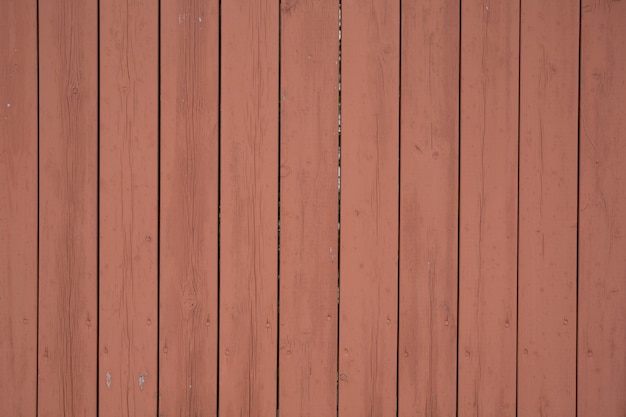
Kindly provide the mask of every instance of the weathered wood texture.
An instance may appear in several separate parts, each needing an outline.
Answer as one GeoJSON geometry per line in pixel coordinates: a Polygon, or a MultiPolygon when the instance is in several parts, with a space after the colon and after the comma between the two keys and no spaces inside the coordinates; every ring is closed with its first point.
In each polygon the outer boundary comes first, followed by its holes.
{"type": "Polygon", "coordinates": [[[38,205],[38,139],[37,42],[37,1],[7,0],[0,3],[0,99],[0,336],[0,416],[35,416],[37,395],[37,334],[38,232],[37,227],[38,205]]]}
{"type": "Polygon", "coordinates": [[[626,410],[626,237],[626,120],[622,112],[626,98],[626,3],[618,1],[394,0],[382,1],[220,0],[1,0],[0,15],[0,416],[242,416],[529,417],[533,416],[624,417],[626,410]]]}
{"type": "Polygon", "coordinates": [[[56,0],[39,3],[39,123],[39,173],[39,280],[39,357],[38,416],[78,415],[96,415],[96,407],[98,312],[97,264],[98,212],[98,63],[97,38],[98,13],[96,1],[56,0]]]}
{"type": "Polygon", "coordinates": [[[626,43],[626,3],[584,0],[582,4],[581,45],[580,146],[578,282],[578,417],[604,416],[621,417],[626,414],[626,274],[626,119],[624,115],[624,104],[626,100],[626,55],[624,51],[626,43]]]}
{"type": "Polygon", "coordinates": [[[518,416],[555,415],[576,415],[576,273],[577,241],[578,101],[579,3],[570,1],[554,1],[528,0],[521,3],[520,98],[519,234],[518,385],[518,416]]]}
{"type": "Polygon", "coordinates": [[[365,3],[353,0],[342,1],[342,103],[341,172],[340,306],[339,335],[339,417],[346,417],[370,415],[388,416],[396,414],[398,250],[399,79],[400,19],[399,0],[365,3]]]}
{"type": "Polygon", "coordinates": [[[296,5],[286,4],[282,5],[280,107],[281,111],[280,188],[280,292],[279,405],[281,415],[336,416],[337,398],[337,350],[338,220],[338,76],[339,72],[338,1],[332,2],[304,2],[296,5]]]}
{"type": "Polygon", "coordinates": [[[217,381],[218,217],[218,177],[219,5],[219,1],[199,2],[188,0],[163,0],[161,4],[161,51],[160,186],[160,243],[159,377],[159,413],[165,416],[189,415],[215,416],[217,412],[217,381]]]}
{"type": "Polygon", "coordinates": [[[400,126],[401,149],[400,158],[400,255],[398,399],[399,416],[453,416],[456,409],[458,248],[459,56],[460,7],[457,1],[436,2],[402,1],[401,113],[400,126]]]}
{"type": "Polygon", "coordinates": [[[100,266],[100,281],[99,396],[99,416],[155,416],[157,411],[158,291],[157,253],[158,249],[158,90],[158,3],[146,0],[114,1],[100,2],[100,266]]]}
{"type": "Polygon", "coordinates": [[[274,1],[243,0],[222,3],[221,68],[221,107],[220,240],[220,335],[219,358],[219,412],[221,416],[252,415],[260,417],[275,417],[277,392],[278,305],[277,301],[278,283],[278,143],[279,3],[274,1]]]}
{"type": "Polygon", "coordinates": [[[461,64],[460,175],[460,209],[459,252],[460,272],[458,416],[516,416],[516,357],[517,225],[518,135],[518,77],[519,15],[518,2],[473,0],[462,2],[461,64]]]}

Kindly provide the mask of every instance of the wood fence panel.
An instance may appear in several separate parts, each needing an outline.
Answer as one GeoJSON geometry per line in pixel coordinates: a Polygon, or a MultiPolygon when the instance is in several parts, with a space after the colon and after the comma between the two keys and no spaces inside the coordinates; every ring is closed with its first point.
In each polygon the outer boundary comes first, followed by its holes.
{"type": "Polygon", "coordinates": [[[161,4],[161,49],[160,186],[160,296],[159,413],[165,416],[189,415],[216,416],[217,412],[218,246],[218,177],[219,7],[219,1],[199,2],[188,0],[163,0],[161,4]]]}
{"type": "Polygon", "coordinates": [[[462,3],[461,72],[461,109],[460,150],[461,154],[460,197],[460,282],[458,384],[458,416],[506,417],[516,415],[516,336],[518,139],[518,92],[519,2],[473,0],[462,3]]]}
{"type": "Polygon", "coordinates": [[[334,416],[337,411],[337,367],[338,205],[338,78],[339,71],[338,2],[316,2],[284,3],[281,12],[281,84],[280,245],[280,292],[279,405],[281,416],[334,416]]]}
{"type": "Polygon", "coordinates": [[[626,164],[626,119],[623,114],[626,95],[626,4],[618,2],[600,2],[585,0],[582,3],[581,50],[579,230],[579,300],[578,355],[578,417],[602,416],[621,417],[626,414],[626,327],[624,321],[626,314],[626,164]]]}
{"type": "Polygon", "coordinates": [[[155,416],[157,411],[158,287],[158,114],[158,4],[152,0],[115,1],[100,2],[100,274],[99,405],[99,417],[155,416]]]}
{"type": "Polygon", "coordinates": [[[278,143],[279,3],[274,1],[242,0],[222,3],[221,68],[221,92],[220,257],[220,328],[219,367],[219,408],[221,416],[253,415],[260,417],[276,417],[278,325],[277,321],[278,263],[278,143]]]}
{"type": "Polygon", "coordinates": [[[0,378],[3,382],[0,392],[0,416],[35,416],[37,401],[37,341],[38,229],[38,147],[37,32],[37,1],[9,0],[0,2],[0,112],[0,216],[0,335],[0,378]]]}
{"type": "Polygon", "coordinates": [[[458,1],[451,0],[440,4],[418,1],[402,1],[402,26],[400,196],[400,255],[398,400],[399,416],[453,416],[456,412],[457,312],[458,266],[458,183],[459,51],[460,7],[458,1]]]}
{"type": "Polygon", "coordinates": [[[399,85],[400,19],[399,1],[364,3],[353,0],[342,1],[342,126],[341,149],[341,233],[339,353],[339,416],[345,417],[369,415],[390,416],[396,413],[397,344],[398,230],[399,85]]]}
{"type": "Polygon", "coordinates": [[[40,162],[39,295],[39,355],[38,404],[39,416],[78,415],[95,415],[97,398],[98,276],[97,264],[98,138],[98,71],[97,38],[98,14],[96,1],[56,0],[39,3],[40,162]]]}
{"type": "Polygon", "coordinates": [[[519,237],[518,334],[518,416],[555,415],[574,416],[576,412],[576,297],[578,112],[578,100],[579,4],[568,0],[549,2],[529,0],[522,3],[521,10],[520,93],[519,237]]]}

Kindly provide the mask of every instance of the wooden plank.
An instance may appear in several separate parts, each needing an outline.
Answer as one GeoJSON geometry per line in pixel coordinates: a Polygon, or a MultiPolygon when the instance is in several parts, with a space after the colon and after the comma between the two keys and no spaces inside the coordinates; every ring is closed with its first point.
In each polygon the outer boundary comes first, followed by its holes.
{"type": "Polygon", "coordinates": [[[0,196],[0,322],[0,378],[3,382],[0,392],[0,416],[34,416],[36,412],[37,386],[37,321],[38,205],[38,185],[37,150],[38,137],[37,42],[37,1],[12,0],[0,2],[0,69],[0,196]]]}
{"type": "Polygon", "coordinates": [[[517,229],[518,147],[519,2],[473,0],[462,2],[461,65],[461,107],[460,244],[458,412],[458,416],[514,416],[516,412],[516,349],[517,229]]]}
{"type": "Polygon", "coordinates": [[[157,384],[158,274],[157,265],[158,217],[158,3],[146,0],[100,2],[100,291],[99,416],[155,416],[157,408],[157,384]]]}
{"type": "Polygon", "coordinates": [[[339,417],[396,414],[398,257],[398,202],[400,14],[399,1],[376,2],[365,4],[355,0],[342,1],[342,127],[341,150],[341,233],[339,353],[339,417]]]}
{"type": "Polygon", "coordinates": [[[458,1],[450,0],[439,4],[417,1],[402,1],[402,80],[401,91],[400,254],[398,402],[399,416],[433,415],[450,417],[456,413],[457,314],[458,266],[458,180],[459,54],[460,7],[458,1]]]}
{"type": "Polygon", "coordinates": [[[70,415],[95,415],[97,396],[97,325],[98,321],[97,300],[97,239],[98,135],[97,112],[98,106],[97,1],[57,0],[39,3],[40,162],[39,327],[39,367],[38,396],[39,416],[70,415]]]}
{"type": "Polygon", "coordinates": [[[277,390],[277,338],[278,198],[278,87],[279,3],[274,1],[243,0],[222,3],[221,64],[221,136],[220,311],[219,384],[219,412],[221,416],[252,415],[260,417],[275,417],[277,390]]]}
{"type": "Polygon", "coordinates": [[[624,321],[626,314],[626,194],[626,122],[623,109],[626,98],[626,55],[623,50],[626,43],[626,4],[617,2],[600,2],[584,0],[582,4],[580,135],[579,253],[578,402],[578,417],[600,416],[621,417],[626,414],[626,328],[624,321]]]}
{"type": "Polygon", "coordinates": [[[184,415],[216,416],[217,411],[217,349],[218,195],[219,1],[197,2],[189,0],[163,0],[161,4],[161,56],[160,185],[160,308],[159,413],[165,416],[184,415]]]}
{"type": "Polygon", "coordinates": [[[333,416],[337,411],[337,373],[338,197],[337,181],[338,177],[338,76],[339,72],[338,1],[318,3],[307,2],[282,4],[281,52],[281,93],[280,268],[280,296],[279,403],[281,415],[333,416]]]}
{"type": "Polygon", "coordinates": [[[518,416],[555,415],[576,415],[576,256],[578,128],[578,101],[579,3],[566,0],[551,2],[528,0],[521,5],[520,95],[519,237],[518,374],[518,416]]]}

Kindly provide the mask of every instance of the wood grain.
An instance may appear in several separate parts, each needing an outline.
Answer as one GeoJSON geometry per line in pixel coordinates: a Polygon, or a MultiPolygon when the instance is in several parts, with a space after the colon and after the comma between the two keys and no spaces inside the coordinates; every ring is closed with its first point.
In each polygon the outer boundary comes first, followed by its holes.
{"type": "Polygon", "coordinates": [[[389,416],[396,415],[398,258],[398,167],[399,145],[399,78],[400,18],[399,1],[375,2],[366,4],[353,0],[342,1],[342,126],[341,149],[341,233],[339,353],[339,417],[372,415],[389,416]]]}
{"type": "Polygon", "coordinates": [[[218,181],[219,1],[199,2],[191,0],[163,0],[161,4],[161,54],[160,185],[160,298],[159,413],[165,416],[184,415],[216,416],[217,412],[217,388],[218,206],[218,181]]]}
{"type": "Polygon", "coordinates": [[[582,4],[581,43],[580,152],[578,279],[579,302],[578,345],[578,417],[598,416],[621,417],[626,414],[626,327],[623,322],[626,316],[626,199],[626,121],[623,110],[626,99],[626,55],[623,50],[626,43],[626,4],[618,2],[584,0],[582,4]]]}
{"type": "Polygon", "coordinates": [[[32,416],[36,415],[37,385],[37,345],[38,225],[38,103],[37,76],[37,1],[8,0],[0,2],[0,94],[0,196],[0,301],[0,378],[2,385],[0,392],[0,416],[32,416]]]}
{"type": "Polygon", "coordinates": [[[97,291],[97,241],[98,139],[97,110],[98,106],[97,1],[57,0],[39,3],[39,7],[40,161],[39,323],[39,371],[38,396],[39,416],[76,415],[96,415],[97,339],[98,330],[97,291]]]}
{"type": "Polygon", "coordinates": [[[277,321],[278,261],[278,88],[279,4],[274,1],[241,0],[222,3],[221,66],[221,103],[220,244],[220,328],[219,367],[219,410],[221,416],[252,415],[260,417],[276,417],[278,325],[277,321]]]}
{"type": "Polygon", "coordinates": [[[459,53],[460,7],[457,1],[436,2],[428,1],[402,1],[402,51],[400,187],[400,254],[398,402],[399,416],[453,416],[456,412],[457,314],[458,264],[458,187],[459,139],[458,134],[459,100],[459,53]]]}
{"type": "Polygon", "coordinates": [[[312,2],[286,3],[282,5],[281,54],[281,83],[280,248],[280,302],[279,405],[281,415],[336,416],[337,398],[337,367],[338,209],[338,78],[339,72],[338,1],[317,3],[312,2]]]}
{"type": "Polygon", "coordinates": [[[520,92],[519,233],[518,416],[552,415],[576,415],[576,256],[578,125],[578,54],[579,4],[571,1],[544,2],[536,0],[522,2],[521,20],[520,82],[523,87],[520,92]]]}
{"type": "Polygon", "coordinates": [[[518,80],[519,58],[519,2],[474,0],[462,2],[461,61],[460,198],[459,309],[458,416],[504,417],[516,415],[517,208],[518,168],[518,80]]]}
{"type": "Polygon", "coordinates": [[[100,3],[100,275],[99,416],[155,416],[157,411],[158,285],[158,113],[158,3],[146,0],[115,0],[100,3]]]}

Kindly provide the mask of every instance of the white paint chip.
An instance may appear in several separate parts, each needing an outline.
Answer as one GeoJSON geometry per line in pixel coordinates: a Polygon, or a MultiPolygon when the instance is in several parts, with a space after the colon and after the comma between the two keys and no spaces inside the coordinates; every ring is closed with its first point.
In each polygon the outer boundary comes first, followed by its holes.
{"type": "Polygon", "coordinates": [[[110,372],[107,372],[106,375],[106,380],[107,388],[109,388],[110,390],[111,384],[111,376],[110,372]]]}
{"type": "Polygon", "coordinates": [[[142,372],[140,376],[139,377],[138,382],[139,388],[142,392],[143,391],[145,380],[146,373],[142,372]]]}

